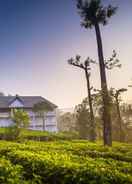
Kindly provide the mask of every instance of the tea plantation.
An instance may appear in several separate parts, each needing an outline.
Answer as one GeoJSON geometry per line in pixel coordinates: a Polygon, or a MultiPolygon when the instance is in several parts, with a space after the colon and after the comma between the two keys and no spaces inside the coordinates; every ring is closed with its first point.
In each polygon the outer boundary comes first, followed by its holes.
{"type": "Polygon", "coordinates": [[[73,140],[75,141],[61,141],[43,142],[27,141],[23,143],[10,142],[6,141],[0,141],[0,184],[132,184],[132,144],[124,144],[114,143],[113,148],[104,147],[100,144],[89,143],[88,141],[73,140]]]}

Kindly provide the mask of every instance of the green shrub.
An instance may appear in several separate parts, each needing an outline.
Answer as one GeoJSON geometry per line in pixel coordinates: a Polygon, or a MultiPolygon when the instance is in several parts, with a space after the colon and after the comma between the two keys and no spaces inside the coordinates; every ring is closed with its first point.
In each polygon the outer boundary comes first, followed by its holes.
{"type": "Polygon", "coordinates": [[[28,141],[24,143],[18,143],[12,142],[0,141],[0,155],[3,156],[11,162],[11,166],[15,168],[15,165],[21,165],[20,171],[18,175],[23,181],[32,184],[90,184],[132,184],[132,155],[130,154],[132,150],[132,145],[122,144],[115,144],[113,148],[103,147],[103,146],[87,142],[88,141],[66,141],[44,142],[45,143],[40,142],[28,141]],[[129,160],[125,159],[129,157],[129,160]],[[124,152],[125,154],[123,158],[124,152]]]}
{"type": "MultiPolygon", "coordinates": [[[[22,167],[19,165],[15,165],[17,166],[12,165],[10,161],[5,159],[6,158],[0,158],[0,183],[3,184],[17,184],[21,182],[22,181],[22,177],[21,172],[22,174],[22,167]]],[[[23,182],[24,184],[24,181],[23,182]]]]}
{"type": "Polygon", "coordinates": [[[8,127],[6,133],[6,138],[9,140],[16,140],[22,138],[21,136],[22,130],[23,128],[27,128],[29,124],[30,120],[30,118],[27,112],[23,110],[19,109],[14,109],[13,112],[13,116],[12,114],[11,118],[13,122],[13,124],[8,127]]]}
{"type": "Polygon", "coordinates": [[[40,131],[30,130],[23,128],[17,127],[19,126],[12,125],[12,126],[5,128],[0,128],[0,139],[10,140],[21,139],[19,138],[27,140],[42,141],[50,141],[67,140],[73,140],[78,139],[80,138],[78,133],[76,132],[61,132],[55,133],[44,131],[40,131]]]}

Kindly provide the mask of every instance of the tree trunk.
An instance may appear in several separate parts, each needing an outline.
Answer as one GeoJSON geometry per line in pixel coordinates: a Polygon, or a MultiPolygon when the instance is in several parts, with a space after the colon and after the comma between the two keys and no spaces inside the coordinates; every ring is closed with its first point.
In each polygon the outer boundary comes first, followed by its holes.
{"type": "Polygon", "coordinates": [[[95,26],[96,35],[98,51],[99,63],[100,69],[101,85],[102,92],[103,104],[103,115],[104,131],[104,145],[112,146],[112,126],[111,122],[110,107],[110,101],[108,92],[106,76],[105,66],[104,62],[103,49],[101,36],[100,29],[98,23],[96,23],[95,26]]]}
{"type": "Polygon", "coordinates": [[[85,73],[86,77],[87,85],[88,98],[90,111],[90,118],[91,122],[90,129],[90,139],[91,141],[95,141],[96,139],[96,132],[95,127],[96,129],[95,125],[95,121],[93,112],[92,101],[91,94],[90,83],[89,79],[90,75],[87,70],[88,69],[85,69],[85,73]]]}

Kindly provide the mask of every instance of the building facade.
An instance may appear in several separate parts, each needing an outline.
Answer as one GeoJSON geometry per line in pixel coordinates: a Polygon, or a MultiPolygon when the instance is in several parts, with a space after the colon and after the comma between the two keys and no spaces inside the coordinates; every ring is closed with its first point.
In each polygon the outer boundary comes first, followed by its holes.
{"type": "Polygon", "coordinates": [[[0,96],[0,127],[7,127],[11,125],[13,123],[11,117],[14,108],[15,109],[22,109],[27,112],[30,118],[30,120],[29,129],[36,130],[43,130],[51,132],[56,132],[57,130],[57,121],[56,114],[57,106],[52,103],[44,98],[40,96],[21,96],[15,95],[17,96],[0,96]],[[34,111],[34,106],[39,103],[44,103],[49,105],[50,106],[52,110],[44,112],[43,111],[43,116],[41,115],[40,117],[39,113],[38,113],[34,111]]]}

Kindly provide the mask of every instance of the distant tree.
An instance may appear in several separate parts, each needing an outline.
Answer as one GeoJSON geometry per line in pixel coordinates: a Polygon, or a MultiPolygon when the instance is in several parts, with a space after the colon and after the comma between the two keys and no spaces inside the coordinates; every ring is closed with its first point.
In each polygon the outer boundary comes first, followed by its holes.
{"type": "MultiPolygon", "coordinates": [[[[77,130],[79,131],[80,135],[82,138],[86,138],[90,139],[91,132],[89,131],[91,130],[90,127],[91,126],[90,119],[89,105],[89,101],[87,97],[82,101],[83,102],[75,107],[76,118],[76,122],[77,130]]],[[[96,139],[101,140],[103,136],[103,130],[102,115],[102,99],[100,94],[98,93],[94,94],[92,94],[92,98],[93,108],[95,122],[96,138],[96,139]]]]}
{"type": "Polygon", "coordinates": [[[70,112],[65,112],[67,113],[61,114],[59,115],[58,120],[57,122],[59,131],[75,131],[76,129],[76,118],[75,114],[70,112]]]}
{"type": "Polygon", "coordinates": [[[125,134],[125,141],[128,142],[132,142],[132,105],[130,104],[128,104],[124,103],[120,105],[121,117],[122,115],[123,122],[123,126],[125,134]]]}
{"type": "Polygon", "coordinates": [[[124,141],[124,137],[125,137],[123,129],[123,121],[121,116],[120,105],[120,100],[121,102],[120,96],[122,93],[127,91],[127,89],[123,88],[117,90],[113,89],[112,88],[113,94],[114,99],[115,97],[115,102],[117,113],[118,118],[117,119],[119,120],[117,120],[119,127],[119,138],[120,142],[124,141]]]}
{"type": "MultiPolygon", "coordinates": [[[[110,108],[112,123],[112,140],[116,141],[120,141],[124,142],[125,141],[132,142],[132,105],[128,104],[124,104],[120,102],[122,102],[121,95],[122,93],[126,91],[126,89],[122,88],[117,90],[113,88],[110,88],[109,92],[110,104],[110,108]],[[117,96],[118,97],[119,105],[117,102],[117,96]],[[121,93],[120,94],[116,94],[119,93],[121,93]],[[120,137],[121,135],[121,139],[120,137]]],[[[96,126],[97,138],[100,139],[102,138],[103,125],[102,118],[102,114],[103,102],[101,96],[101,90],[95,89],[94,88],[94,92],[92,95],[92,101],[95,119],[96,121],[96,126]]]]}
{"type": "MultiPolygon", "coordinates": [[[[121,137],[123,140],[124,134],[123,135],[124,130],[123,121],[122,121],[120,109],[121,96],[120,96],[122,92],[126,90],[126,89],[121,88],[123,89],[116,90],[113,88],[109,88],[111,89],[107,92],[109,93],[110,107],[109,109],[111,113],[112,125],[112,139],[116,141],[120,141],[120,131],[121,133],[121,137]],[[122,128],[122,132],[121,130],[122,128]]],[[[93,95],[93,106],[95,110],[96,108],[97,114],[100,120],[102,120],[102,114],[103,102],[101,96],[101,90],[94,89],[95,93],[93,95]]]]}
{"type": "Polygon", "coordinates": [[[43,130],[45,130],[45,117],[47,112],[49,111],[53,111],[53,107],[52,109],[51,105],[48,104],[43,102],[41,102],[36,104],[35,104],[33,108],[33,111],[39,115],[37,116],[40,116],[43,120],[43,130]]]}
{"type": "Polygon", "coordinates": [[[105,25],[107,24],[110,17],[115,14],[117,8],[110,5],[107,7],[103,7],[102,3],[101,5],[101,0],[88,0],[90,1],[84,0],[77,0],[77,8],[82,19],[81,25],[87,29],[92,28],[94,27],[95,29],[97,41],[98,50],[99,64],[100,68],[101,84],[102,91],[103,105],[103,113],[104,131],[104,145],[112,146],[112,134],[111,129],[112,131],[111,116],[109,110],[109,106],[110,104],[108,91],[107,86],[106,74],[105,67],[104,57],[103,52],[103,48],[101,35],[100,28],[99,24],[105,25]]]}
{"type": "Polygon", "coordinates": [[[91,76],[90,71],[91,70],[90,65],[91,63],[95,63],[95,61],[94,61],[88,57],[84,62],[82,62],[80,61],[81,57],[82,56],[77,55],[74,60],[74,58],[69,59],[68,62],[69,64],[82,69],[85,73],[86,80],[87,84],[87,89],[89,105],[90,118],[91,126],[89,127],[91,131],[90,132],[90,139],[91,141],[95,141],[96,140],[96,136],[95,123],[93,109],[92,105],[91,90],[92,88],[90,84],[90,74],[91,76]]]}
{"type": "MultiPolygon", "coordinates": [[[[94,93],[93,91],[92,97],[93,101],[93,105],[94,109],[96,109],[97,112],[101,119],[103,120],[103,103],[102,94],[102,90],[97,89],[93,89],[94,93]]],[[[109,99],[109,110],[111,113],[113,106],[112,107],[113,104],[113,98],[111,88],[109,91],[108,89],[109,99]]]]}
{"type": "MultiPolygon", "coordinates": [[[[103,132],[103,103],[102,94],[102,90],[94,89],[93,90],[92,99],[94,112],[96,121],[96,131],[98,135],[98,139],[100,139],[104,136],[102,136],[103,132]]],[[[114,98],[112,94],[113,94],[111,89],[108,91],[109,95],[109,102],[110,100],[109,110],[111,114],[112,124],[112,137],[113,135],[113,125],[115,125],[115,122],[117,118],[117,113],[116,108],[114,102],[115,99],[114,98]]]]}
{"type": "Polygon", "coordinates": [[[91,122],[90,124],[91,119],[90,121],[90,119],[89,106],[86,99],[84,99],[81,104],[77,105],[75,108],[76,117],[76,121],[77,129],[79,133],[81,138],[89,138],[91,122]]]}

